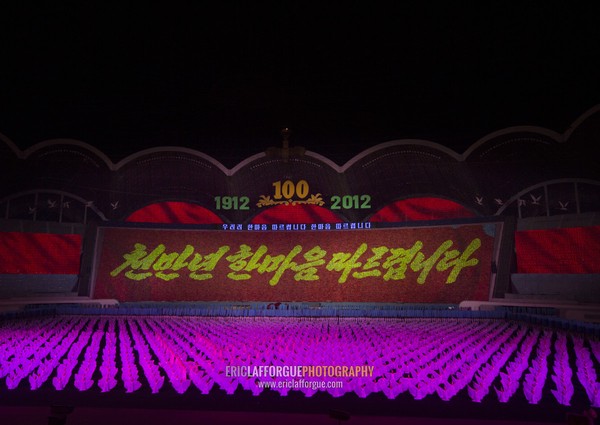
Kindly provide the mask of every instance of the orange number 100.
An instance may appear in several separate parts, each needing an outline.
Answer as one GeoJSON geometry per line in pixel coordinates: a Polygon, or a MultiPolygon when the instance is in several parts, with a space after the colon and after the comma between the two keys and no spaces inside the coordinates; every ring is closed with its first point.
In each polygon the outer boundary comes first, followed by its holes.
{"type": "Polygon", "coordinates": [[[275,189],[274,198],[277,199],[281,199],[282,197],[286,199],[291,199],[296,195],[299,199],[303,199],[307,197],[309,193],[309,187],[308,183],[304,180],[300,180],[295,184],[290,180],[286,180],[282,182],[278,181],[274,182],[273,185],[275,189]]]}

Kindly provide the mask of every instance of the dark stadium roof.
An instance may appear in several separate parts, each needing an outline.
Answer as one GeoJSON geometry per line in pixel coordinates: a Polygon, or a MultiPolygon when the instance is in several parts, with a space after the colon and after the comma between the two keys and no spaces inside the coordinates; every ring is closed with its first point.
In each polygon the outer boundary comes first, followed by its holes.
{"type": "MultiPolygon", "coordinates": [[[[548,202],[570,202],[572,214],[576,202],[586,205],[583,212],[600,210],[600,173],[594,163],[598,155],[597,139],[600,120],[600,104],[585,113],[563,134],[536,127],[514,127],[496,131],[474,143],[463,155],[430,141],[405,139],[382,143],[361,152],[344,164],[337,164],[319,152],[290,149],[286,156],[281,149],[272,149],[249,157],[230,169],[205,153],[182,147],[160,147],[143,150],[114,163],[102,150],[80,141],[59,139],[42,142],[22,151],[10,139],[3,137],[0,146],[3,183],[0,194],[0,208],[15,210],[21,201],[22,213],[10,213],[6,218],[27,217],[28,208],[39,207],[41,201],[26,200],[38,192],[61,194],[85,204],[91,202],[102,219],[123,219],[141,207],[152,203],[173,200],[211,206],[215,197],[244,195],[254,200],[272,191],[272,182],[284,179],[296,181],[308,179],[313,190],[326,196],[350,194],[370,194],[374,210],[347,212],[345,218],[350,221],[363,221],[371,213],[398,199],[426,196],[450,199],[483,216],[502,213],[515,214],[514,205],[524,197],[539,197],[539,190],[547,191],[548,202]]],[[[234,212],[221,212],[229,222],[245,221],[256,212],[254,205],[244,217],[234,212]]],[[[548,209],[529,214],[551,214],[548,209]]]]}
{"type": "MultiPolygon", "coordinates": [[[[521,197],[538,199],[540,190],[550,199],[596,211],[600,202],[597,193],[600,122],[598,118],[600,53],[599,5],[538,2],[522,4],[490,3],[459,7],[452,3],[404,2],[391,6],[347,2],[339,3],[271,2],[143,4],[127,2],[117,5],[68,1],[31,6],[12,1],[0,6],[3,45],[0,72],[0,162],[3,183],[0,189],[0,209],[6,218],[29,218],[29,211],[57,201],[38,195],[44,192],[73,199],[103,219],[122,219],[143,205],[172,200],[213,206],[215,196],[260,196],[270,191],[275,180],[311,178],[311,187],[324,195],[371,194],[372,210],[347,212],[346,220],[364,220],[378,208],[396,200],[419,196],[448,198],[481,215],[512,214],[521,197]],[[283,158],[280,129],[291,127],[290,145],[300,147],[283,158]]],[[[226,221],[242,222],[249,217],[221,211],[226,221]]],[[[550,214],[549,203],[545,211],[534,208],[526,214],[550,214]]]]}
{"type": "Polygon", "coordinates": [[[475,141],[499,129],[524,125],[541,127],[562,135],[577,117],[600,101],[598,4],[570,2],[484,3],[462,8],[453,3],[404,2],[388,6],[359,2],[323,2],[309,6],[304,2],[269,2],[145,4],[127,2],[117,5],[69,1],[30,5],[12,1],[0,6],[3,45],[0,72],[0,131],[24,151],[46,139],[76,139],[95,147],[115,162],[141,150],[162,146],[181,146],[208,154],[229,168],[280,143],[279,130],[286,125],[293,129],[292,143],[342,164],[369,148],[398,138],[429,140],[463,154],[475,141]]]}

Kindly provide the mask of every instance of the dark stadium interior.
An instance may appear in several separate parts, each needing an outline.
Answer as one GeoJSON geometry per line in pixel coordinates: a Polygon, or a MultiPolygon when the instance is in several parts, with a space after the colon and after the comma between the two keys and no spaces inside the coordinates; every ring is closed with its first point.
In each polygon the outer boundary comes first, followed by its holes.
{"type": "Polygon", "coordinates": [[[300,2],[143,4],[134,1],[117,5],[65,2],[31,5],[10,2],[0,6],[3,45],[0,80],[0,424],[64,424],[263,423],[469,425],[593,424],[600,407],[600,134],[599,5],[550,2],[457,4],[402,2],[396,5],[327,2],[316,6],[300,2]],[[306,369],[292,380],[257,373],[261,367],[280,372],[292,366],[306,369]],[[334,373],[337,383],[314,374],[317,367],[334,373]]]}

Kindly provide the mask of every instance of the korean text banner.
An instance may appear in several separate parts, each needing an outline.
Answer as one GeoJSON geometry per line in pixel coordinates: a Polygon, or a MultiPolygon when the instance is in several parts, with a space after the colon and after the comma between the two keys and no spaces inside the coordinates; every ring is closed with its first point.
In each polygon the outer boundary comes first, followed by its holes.
{"type": "Polygon", "coordinates": [[[113,298],[123,301],[289,301],[458,303],[463,300],[484,300],[488,298],[495,229],[494,224],[467,224],[469,225],[356,230],[306,231],[233,231],[102,227],[99,231],[95,273],[94,298],[113,298]]]}

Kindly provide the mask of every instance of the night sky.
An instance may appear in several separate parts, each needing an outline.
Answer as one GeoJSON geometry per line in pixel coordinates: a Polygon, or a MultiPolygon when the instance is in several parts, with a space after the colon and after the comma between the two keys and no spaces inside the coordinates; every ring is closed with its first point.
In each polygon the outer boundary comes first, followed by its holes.
{"type": "Polygon", "coordinates": [[[537,125],[562,133],[580,115],[600,101],[600,9],[597,2],[478,2],[469,8],[457,9],[454,2],[189,2],[121,2],[117,3],[61,1],[32,5],[25,2],[4,2],[0,9],[1,52],[0,73],[0,131],[22,149],[53,138],[77,139],[98,147],[116,161],[143,148],[171,145],[190,147],[211,155],[230,168],[250,155],[281,144],[280,128],[288,126],[293,130],[292,143],[327,156],[341,164],[368,147],[391,140],[411,138],[428,139],[462,152],[485,134],[513,125],[537,125]]]}

